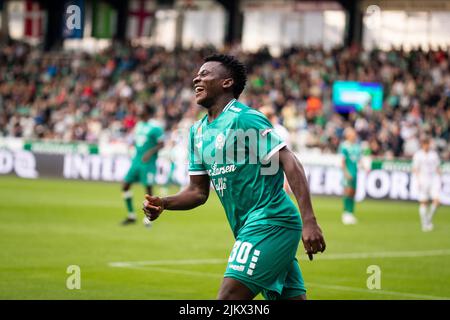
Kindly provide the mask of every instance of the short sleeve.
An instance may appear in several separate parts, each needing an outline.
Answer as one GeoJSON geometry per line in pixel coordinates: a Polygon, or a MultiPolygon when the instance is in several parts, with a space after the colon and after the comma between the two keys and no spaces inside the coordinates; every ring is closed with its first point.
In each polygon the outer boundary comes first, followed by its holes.
{"type": "Polygon", "coordinates": [[[286,142],[276,133],[272,125],[266,117],[261,112],[254,110],[248,110],[248,111],[240,115],[238,121],[238,129],[242,129],[243,131],[254,130],[254,135],[249,135],[257,138],[251,141],[246,142],[251,152],[256,152],[259,161],[263,163],[267,162],[281,149],[286,146],[286,142]]]}
{"type": "Polygon", "coordinates": [[[153,135],[156,141],[162,141],[164,138],[164,131],[162,127],[158,126],[155,126],[153,130],[153,135]]]}
{"type": "Polygon", "coordinates": [[[346,156],[345,148],[342,142],[339,146],[338,151],[338,153],[344,156],[346,156]]]}
{"type": "Polygon", "coordinates": [[[206,175],[207,171],[203,164],[201,154],[202,141],[195,141],[195,136],[194,131],[195,125],[191,127],[190,132],[188,148],[189,158],[189,166],[188,170],[190,175],[206,175]]]}

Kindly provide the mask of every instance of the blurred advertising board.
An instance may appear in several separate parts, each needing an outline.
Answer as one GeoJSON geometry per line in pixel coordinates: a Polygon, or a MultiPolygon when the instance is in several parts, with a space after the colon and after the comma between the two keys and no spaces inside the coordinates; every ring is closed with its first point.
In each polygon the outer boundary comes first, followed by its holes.
{"type": "MultiPolygon", "coordinates": [[[[121,182],[131,163],[128,155],[107,155],[72,152],[63,154],[37,152],[20,149],[14,150],[0,146],[0,175],[15,175],[22,178],[35,179],[42,177],[52,177],[73,180],[104,181],[121,182]]],[[[411,172],[411,161],[372,161],[372,162],[371,170],[359,169],[356,197],[359,202],[366,198],[378,199],[417,200],[417,187],[415,179],[411,172]]],[[[321,195],[338,196],[342,194],[342,170],[338,167],[337,155],[321,155],[322,159],[330,158],[326,161],[316,162],[301,159],[308,178],[311,194],[321,195]]],[[[183,159],[175,159],[165,156],[160,156],[157,162],[158,171],[156,179],[159,185],[166,185],[170,184],[181,185],[188,183],[187,162],[183,159]]],[[[441,203],[450,206],[450,162],[442,164],[442,172],[441,203]]]]}
{"type": "Polygon", "coordinates": [[[383,88],[380,83],[372,82],[339,81],[335,81],[333,85],[332,101],[333,101],[334,110],[339,113],[348,113],[357,111],[360,112],[367,108],[377,111],[382,110],[383,100],[383,88]]]}
{"type": "Polygon", "coordinates": [[[90,143],[76,142],[62,142],[52,141],[30,140],[26,140],[23,145],[23,149],[26,150],[32,151],[36,153],[59,154],[73,153],[90,154],[99,154],[99,148],[97,144],[90,143]]]}

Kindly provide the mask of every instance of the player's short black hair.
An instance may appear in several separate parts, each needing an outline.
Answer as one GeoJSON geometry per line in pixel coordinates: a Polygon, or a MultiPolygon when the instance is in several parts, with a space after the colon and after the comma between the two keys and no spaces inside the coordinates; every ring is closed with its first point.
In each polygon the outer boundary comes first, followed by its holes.
{"type": "Polygon", "coordinates": [[[233,88],[233,94],[236,99],[238,99],[240,95],[243,91],[245,87],[247,80],[247,70],[244,64],[231,55],[219,54],[214,54],[205,58],[203,62],[207,62],[214,61],[219,62],[229,71],[232,78],[234,82],[233,88]]]}

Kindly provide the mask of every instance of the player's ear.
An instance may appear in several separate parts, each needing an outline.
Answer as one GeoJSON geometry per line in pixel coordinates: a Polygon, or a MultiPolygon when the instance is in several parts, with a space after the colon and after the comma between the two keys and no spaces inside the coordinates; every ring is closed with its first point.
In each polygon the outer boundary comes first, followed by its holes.
{"type": "Polygon", "coordinates": [[[227,78],[223,81],[222,86],[224,88],[231,88],[233,86],[234,82],[233,78],[227,78]]]}

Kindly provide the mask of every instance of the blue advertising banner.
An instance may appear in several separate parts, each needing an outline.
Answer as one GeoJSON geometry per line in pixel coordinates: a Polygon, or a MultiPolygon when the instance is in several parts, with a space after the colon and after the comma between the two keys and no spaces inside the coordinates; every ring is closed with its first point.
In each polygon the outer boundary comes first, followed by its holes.
{"type": "Polygon", "coordinates": [[[62,30],[62,37],[66,39],[78,39],[83,38],[85,13],[84,0],[67,0],[64,5],[64,14],[62,30]]]}
{"type": "Polygon", "coordinates": [[[359,112],[365,109],[370,109],[376,111],[382,110],[383,100],[383,88],[381,83],[371,82],[340,81],[339,81],[333,83],[333,90],[332,97],[334,110],[339,113],[347,113],[357,111],[359,112]]]}

